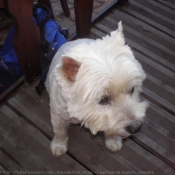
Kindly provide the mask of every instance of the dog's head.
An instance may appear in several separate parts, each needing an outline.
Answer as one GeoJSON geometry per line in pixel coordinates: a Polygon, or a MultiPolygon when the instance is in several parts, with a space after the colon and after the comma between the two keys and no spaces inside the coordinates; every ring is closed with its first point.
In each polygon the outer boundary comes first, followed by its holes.
{"type": "Polygon", "coordinates": [[[126,137],[140,130],[142,124],[144,119],[146,110],[149,103],[140,101],[140,93],[142,90],[142,84],[146,77],[141,65],[139,63],[135,58],[129,46],[124,44],[125,42],[122,31],[122,25],[120,21],[117,30],[111,33],[111,35],[87,44],[83,44],[75,46],[68,55],[62,57],[62,63],[57,68],[58,75],[60,76],[59,80],[62,87],[62,95],[67,103],[67,109],[71,117],[78,119],[84,126],[90,129],[93,134],[95,134],[99,131],[103,131],[108,135],[114,134],[126,137]]]}

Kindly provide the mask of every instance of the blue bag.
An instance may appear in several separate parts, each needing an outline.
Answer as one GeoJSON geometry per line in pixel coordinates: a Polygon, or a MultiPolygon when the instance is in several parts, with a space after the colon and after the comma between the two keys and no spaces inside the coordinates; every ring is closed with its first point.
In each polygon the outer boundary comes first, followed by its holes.
{"type": "Polygon", "coordinates": [[[14,27],[12,27],[9,32],[6,38],[6,40],[3,46],[1,51],[0,52],[0,94],[10,86],[23,74],[17,57],[14,49],[12,41],[13,41],[14,35],[14,27]]]}
{"type": "Polygon", "coordinates": [[[57,24],[55,20],[51,19],[52,14],[50,10],[45,6],[40,4],[36,4],[33,9],[34,19],[39,27],[40,27],[40,46],[41,50],[40,54],[41,70],[42,70],[41,79],[39,83],[35,88],[38,94],[40,95],[45,87],[44,82],[46,78],[49,68],[50,65],[53,57],[62,44],[63,44],[68,41],[65,39],[68,37],[68,33],[67,29],[62,28],[57,24]]]}
{"type": "MultiPolygon", "coordinates": [[[[41,94],[44,88],[45,88],[44,83],[45,80],[53,57],[60,46],[66,42],[67,42],[66,38],[68,37],[68,30],[60,27],[56,22],[55,20],[51,19],[52,18],[52,14],[51,10],[44,5],[40,4],[36,4],[33,8],[33,17],[34,21],[40,28],[40,53],[41,75],[41,80],[39,84],[37,85],[36,90],[38,94],[41,94]]],[[[0,93],[1,93],[13,83],[23,74],[16,54],[12,43],[14,36],[14,32],[15,28],[13,26],[7,37],[4,45],[0,53],[0,93]]]]}

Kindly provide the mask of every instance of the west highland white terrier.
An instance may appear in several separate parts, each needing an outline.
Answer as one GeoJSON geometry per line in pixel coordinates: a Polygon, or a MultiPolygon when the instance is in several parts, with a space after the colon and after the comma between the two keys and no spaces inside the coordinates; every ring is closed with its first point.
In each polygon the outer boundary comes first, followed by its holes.
{"type": "Polygon", "coordinates": [[[140,100],[140,93],[142,90],[142,84],[146,77],[145,73],[140,64],[135,58],[129,46],[125,44],[125,40],[123,34],[123,30],[121,22],[119,22],[117,30],[106,36],[101,39],[94,40],[90,39],[80,39],[66,43],[58,50],[53,59],[49,70],[46,82],[46,87],[50,97],[50,109],[52,126],[55,134],[51,144],[51,150],[54,156],[59,156],[65,153],[68,147],[68,139],[67,130],[70,123],[79,123],[83,126],[90,129],[91,133],[95,134],[99,131],[105,132],[105,144],[108,149],[115,152],[121,149],[122,145],[122,139],[127,137],[140,130],[143,123],[148,103],[140,100]]]}

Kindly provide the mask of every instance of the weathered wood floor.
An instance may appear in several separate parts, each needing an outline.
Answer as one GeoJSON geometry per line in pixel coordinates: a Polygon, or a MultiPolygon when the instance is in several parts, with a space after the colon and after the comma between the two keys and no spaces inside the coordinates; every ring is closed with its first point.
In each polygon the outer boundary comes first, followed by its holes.
{"type": "Polygon", "coordinates": [[[35,84],[31,86],[24,85],[11,97],[2,104],[0,110],[0,174],[16,174],[101,174],[105,175],[112,174],[119,174],[158,175],[166,174],[169,175],[175,175],[175,0],[129,0],[127,5],[122,7],[117,7],[112,10],[92,27],[89,38],[99,38],[116,29],[118,21],[122,20],[127,43],[132,47],[136,57],[141,63],[147,74],[147,79],[144,84],[143,97],[150,101],[150,107],[147,113],[147,117],[141,131],[124,141],[124,145],[121,151],[117,153],[111,153],[105,148],[103,134],[101,133],[94,136],[87,130],[78,126],[72,125],[69,129],[69,150],[66,154],[58,158],[52,156],[50,149],[50,142],[53,136],[50,119],[48,100],[49,101],[48,95],[45,91],[41,97],[37,95],[34,88],[35,84]]]}

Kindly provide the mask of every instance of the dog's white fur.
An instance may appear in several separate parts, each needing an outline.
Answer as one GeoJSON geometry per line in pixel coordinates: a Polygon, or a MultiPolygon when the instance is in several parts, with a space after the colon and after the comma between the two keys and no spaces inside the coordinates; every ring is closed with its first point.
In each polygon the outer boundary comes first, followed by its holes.
{"type": "Polygon", "coordinates": [[[126,129],[127,126],[136,126],[143,122],[148,104],[149,103],[140,101],[140,95],[142,84],[146,77],[141,65],[139,63],[135,58],[129,46],[125,44],[124,37],[122,31],[123,29],[120,21],[118,25],[118,30],[112,32],[110,36],[95,40],[85,39],[81,39],[64,44],[58,51],[54,57],[50,68],[46,82],[46,86],[50,97],[50,101],[51,119],[55,135],[51,143],[51,148],[53,155],[59,156],[67,151],[67,141],[68,143],[67,129],[70,123],[80,123],[87,128],[89,128],[93,135],[99,131],[103,131],[106,137],[105,142],[106,146],[112,151],[120,150],[122,146],[122,139],[131,135],[126,129]],[[134,88],[133,92],[130,91],[134,88]]]}

